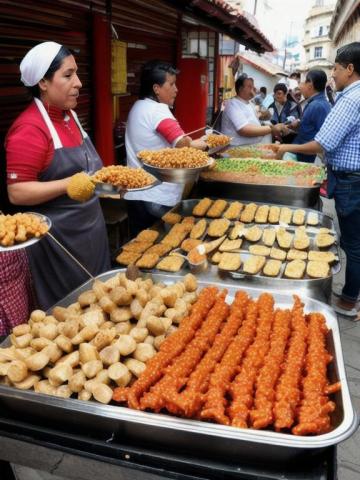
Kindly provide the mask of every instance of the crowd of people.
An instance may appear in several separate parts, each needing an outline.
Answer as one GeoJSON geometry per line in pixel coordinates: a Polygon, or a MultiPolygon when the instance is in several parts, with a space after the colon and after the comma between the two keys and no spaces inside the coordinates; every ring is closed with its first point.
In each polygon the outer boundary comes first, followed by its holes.
{"type": "MultiPolygon", "coordinates": [[[[338,49],[333,74],[337,94],[335,103],[325,72],[318,70],[310,70],[301,82],[298,74],[291,75],[287,82],[275,85],[271,102],[264,106],[269,94],[264,86],[256,95],[253,78],[240,74],[235,83],[236,96],[226,102],[221,121],[221,131],[232,138],[235,146],[278,141],[278,155],[280,159],[285,153],[294,153],[299,161],[314,162],[317,155],[321,155],[328,167],[328,196],[334,199],[340,226],[341,245],[347,256],[345,283],[341,295],[334,307],[340,314],[355,318],[358,314],[356,304],[360,290],[360,41],[338,49]]],[[[104,218],[97,197],[81,204],[72,200],[65,193],[71,175],[81,171],[92,173],[102,166],[101,160],[74,112],[81,87],[75,57],[65,47],[54,42],[44,42],[31,49],[20,63],[21,79],[33,96],[33,101],[15,121],[5,140],[9,201],[23,210],[33,209],[48,216],[53,222],[52,233],[94,275],[110,269],[110,258],[104,218]]],[[[50,238],[45,238],[25,252],[0,254],[0,335],[4,335],[16,324],[23,322],[34,302],[44,310],[88,279],[50,238]],[[33,298],[30,283],[30,270],[35,292],[33,298]]],[[[140,167],[136,154],[140,150],[190,146],[199,149],[207,148],[203,139],[194,140],[186,135],[171,111],[177,94],[176,80],[177,70],[165,62],[153,61],[146,64],[142,72],[139,98],[130,111],[126,132],[127,164],[133,167],[140,167]]],[[[128,195],[129,215],[134,232],[149,226],[182,198],[183,186],[166,182],[147,192],[128,195]]]]}

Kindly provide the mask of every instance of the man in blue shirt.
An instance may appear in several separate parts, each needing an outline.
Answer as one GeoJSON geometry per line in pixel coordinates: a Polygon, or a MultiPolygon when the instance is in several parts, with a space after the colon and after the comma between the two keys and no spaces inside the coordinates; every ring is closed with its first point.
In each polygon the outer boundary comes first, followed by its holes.
{"type": "MultiPolygon", "coordinates": [[[[296,137],[293,142],[295,144],[304,144],[314,139],[331,109],[331,107],[325,96],[325,91],[327,80],[326,74],[321,70],[312,70],[307,73],[305,81],[299,85],[302,94],[307,101],[301,121],[298,121],[300,126],[296,137]]],[[[299,161],[311,163],[315,161],[316,155],[309,155],[298,153],[297,158],[299,161]]]]}
{"type": "Polygon", "coordinates": [[[328,167],[328,197],[334,198],[341,234],[341,246],[345,252],[347,261],[346,265],[345,282],[340,299],[334,307],[338,313],[360,320],[359,315],[355,308],[360,292],[360,42],[354,42],[339,49],[336,56],[333,76],[338,94],[334,106],[313,141],[300,145],[279,145],[278,154],[280,158],[286,152],[309,154],[325,153],[328,167]]]}

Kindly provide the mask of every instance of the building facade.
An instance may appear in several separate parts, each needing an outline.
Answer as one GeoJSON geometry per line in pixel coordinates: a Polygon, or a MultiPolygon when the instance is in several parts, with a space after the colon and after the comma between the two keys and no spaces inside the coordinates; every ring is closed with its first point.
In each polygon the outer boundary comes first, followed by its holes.
{"type": "Polygon", "coordinates": [[[332,60],[334,60],[336,54],[336,50],[342,46],[352,42],[359,41],[360,39],[360,0],[338,0],[335,6],[330,26],[330,32],[329,32],[333,42],[332,60]]]}

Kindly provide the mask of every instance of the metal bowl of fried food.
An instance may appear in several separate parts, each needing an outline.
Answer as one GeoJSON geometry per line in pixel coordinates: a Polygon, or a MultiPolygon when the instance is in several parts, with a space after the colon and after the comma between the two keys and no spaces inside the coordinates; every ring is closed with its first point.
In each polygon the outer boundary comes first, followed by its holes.
{"type": "Polygon", "coordinates": [[[52,225],[51,219],[48,217],[39,213],[33,212],[27,212],[25,213],[17,213],[13,215],[4,215],[0,213],[0,253],[26,248],[40,241],[47,233],[50,229],[52,225]]]}
{"type": "Polygon", "coordinates": [[[159,179],[140,168],[135,168],[118,165],[111,165],[113,166],[104,167],[95,173],[92,178],[95,184],[95,192],[100,195],[105,194],[120,194],[120,196],[128,192],[133,192],[147,190],[152,188],[160,184],[159,179]]]}
{"type": "Polygon", "coordinates": [[[213,165],[215,161],[204,152],[190,147],[182,148],[170,148],[154,151],[142,151],[138,153],[138,157],[143,164],[145,170],[160,180],[171,183],[185,184],[197,181],[201,172],[213,165]]]}

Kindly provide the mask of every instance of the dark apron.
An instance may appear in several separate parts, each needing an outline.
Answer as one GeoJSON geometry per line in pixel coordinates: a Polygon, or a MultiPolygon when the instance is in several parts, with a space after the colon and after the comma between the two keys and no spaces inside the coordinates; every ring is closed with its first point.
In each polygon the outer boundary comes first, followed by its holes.
{"type": "MultiPolygon", "coordinates": [[[[94,276],[110,269],[110,256],[105,223],[98,198],[94,197],[87,202],[81,203],[71,200],[66,194],[53,200],[33,207],[33,210],[49,217],[52,222],[51,232],[57,240],[63,244],[94,276]]],[[[44,237],[41,241],[29,248],[29,259],[36,292],[40,308],[47,309],[77,287],[89,279],[85,272],[49,237],[44,237]]],[[[50,165],[39,177],[39,181],[49,181],[62,179],[82,171],[91,173],[102,167],[102,162],[87,134],[80,147],[65,148],[59,146],[60,138],[54,138],[53,128],[50,128],[55,147],[54,156],[50,165]]],[[[45,118],[43,110],[38,108],[48,126],[49,117],[45,118]]]]}

